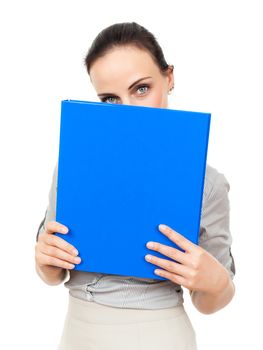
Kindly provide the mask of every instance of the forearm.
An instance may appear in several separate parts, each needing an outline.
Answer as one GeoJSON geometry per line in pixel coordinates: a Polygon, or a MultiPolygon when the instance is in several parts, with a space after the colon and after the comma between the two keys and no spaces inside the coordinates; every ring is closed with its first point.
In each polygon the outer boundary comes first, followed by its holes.
{"type": "Polygon", "coordinates": [[[191,298],[194,305],[200,312],[206,314],[210,314],[215,312],[221,309],[227,305],[232,299],[235,293],[235,286],[229,274],[228,273],[226,280],[217,292],[213,294],[200,291],[191,291],[191,298]]]}
{"type": "Polygon", "coordinates": [[[37,263],[35,266],[37,272],[39,276],[46,284],[51,285],[57,285],[63,282],[65,279],[67,275],[67,270],[62,268],[58,268],[51,266],[45,266],[39,267],[39,265],[37,263]]]}

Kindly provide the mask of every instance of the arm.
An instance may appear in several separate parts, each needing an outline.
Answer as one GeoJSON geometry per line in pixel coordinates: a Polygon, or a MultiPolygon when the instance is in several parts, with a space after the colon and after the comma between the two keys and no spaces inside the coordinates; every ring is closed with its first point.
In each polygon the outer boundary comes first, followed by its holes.
{"type": "Polygon", "coordinates": [[[218,174],[214,185],[209,195],[208,199],[204,204],[201,222],[200,238],[199,243],[205,250],[210,252],[220,262],[222,267],[220,283],[218,283],[218,288],[215,293],[208,293],[190,290],[191,299],[194,306],[202,313],[209,314],[217,311],[226,306],[232,299],[235,293],[235,287],[233,280],[235,273],[235,265],[231,250],[232,237],[230,231],[229,224],[230,208],[228,194],[230,186],[227,180],[222,174],[218,174]]]}
{"type": "Polygon", "coordinates": [[[186,252],[182,252],[177,249],[155,242],[151,244],[147,243],[147,247],[156,251],[173,259],[173,262],[150,255],[146,255],[146,260],[162,268],[154,271],[157,275],[165,277],[175,283],[183,286],[191,291],[191,298],[194,305],[200,312],[207,314],[217,311],[229,303],[234,296],[235,288],[231,279],[235,273],[235,266],[230,247],[232,240],[229,228],[229,205],[227,193],[229,189],[229,185],[224,177],[220,173],[217,177],[208,199],[203,207],[201,230],[199,245],[194,244],[168,226],[160,227],[161,232],[165,234],[168,238],[186,252]]]}
{"type": "Polygon", "coordinates": [[[74,269],[75,264],[79,264],[81,260],[78,256],[78,252],[74,246],[73,246],[65,240],[53,234],[54,232],[58,232],[66,235],[69,231],[65,226],[55,221],[52,221],[47,223],[45,228],[39,236],[38,240],[35,246],[35,265],[36,271],[41,279],[48,285],[57,285],[63,282],[67,276],[68,269],[74,269]]]}
{"type": "Polygon", "coordinates": [[[200,291],[194,291],[190,290],[191,299],[193,304],[199,312],[206,314],[210,314],[215,312],[221,309],[227,305],[232,299],[235,293],[235,286],[232,280],[227,271],[226,270],[226,275],[224,279],[222,284],[216,293],[208,293],[200,291]]]}
{"type": "Polygon", "coordinates": [[[56,217],[56,200],[57,178],[57,162],[53,173],[52,184],[49,193],[49,204],[46,210],[44,219],[42,221],[39,226],[36,239],[35,252],[35,269],[40,278],[48,285],[57,285],[63,282],[68,275],[68,269],[74,268],[74,264],[79,263],[80,257],[76,262],[76,256],[78,253],[73,246],[61,238],[52,234],[55,232],[59,232],[65,234],[69,231],[63,233],[63,225],[55,221],[56,217]]]}
{"type": "Polygon", "coordinates": [[[39,276],[46,284],[51,285],[58,285],[62,283],[66,278],[68,274],[68,270],[61,268],[53,266],[44,266],[40,267],[37,263],[35,265],[36,271],[39,276]]]}
{"type": "MultiPolygon", "coordinates": [[[[37,260],[37,258],[36,259],[35,264],[35,268],[38,275],[46,284],[51,285],[56,285],[61,284],[65,280],[68,275],[68,270],[66,269],[61,268],[49,265],[40,265],[37,260]]],[[[37,243],[39,239],[39,235],[44,233],[44,225],[43,227],[46,218],[47,210],[44,218],[40,224],[38,230],[36,239],[37,243]]],[[[35,256],[37,257],[37,256],[38,242],[35,246],[35,256]]],[[[41,240],[43,236],[40,236],[40,240],[41,240]]]]}

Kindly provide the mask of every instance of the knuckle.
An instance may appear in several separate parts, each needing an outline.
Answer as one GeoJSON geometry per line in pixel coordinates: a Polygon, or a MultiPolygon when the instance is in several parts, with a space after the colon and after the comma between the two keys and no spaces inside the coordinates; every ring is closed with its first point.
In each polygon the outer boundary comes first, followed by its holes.
{"type": "Polygon", "coordinates": [[[46,251],[48,255],[53,256],[55,256],[56,250],[56,248],[52,246],[48,246],[47,249],[47,251],[46,251]]]}
{"type": "Polygon", "coordinates": [[[72,265],[70,263],[64,262],[63,261],[62,266],[63,268],[67,269],[72,267],[72,265]]]}
{"type": "Polygon", "coordinates": [[[45,227],[50,230],[53,228],[54,222],[52,221],[50,221],[46,223],[45,227]]]}
{"type": "Polygon", "coordinates": [[[47,235],[46,238],[45,242],[49,245],[52,245],[54,243],[53,236],[51,235],[47,235]]]}
{"type": "Polygon", "coordinates": [[[191,270],[190,273],[190,277],[193,279],[195,279],[197,275],[197,271],[195,270],[191,270]]]}
{"type": "Polygon", "coordinates": [[[168,225],[166,228],[166,232],[170,234],[174,233],[173,232],[173,231],[168,225]]]}
{"type": "Polygon", "coordinates": [[[197,269],[199,265],[199,261],[197,259],[193,259],[195,260],[192,260],[191,264],[194,269],[197,269]]]}
{"type": "Polygon", "coordinates": [[[62,249],[66,251],[71,251],[72,249],[72,245],[65,240],[63,238],[54,236],[55,237],[53,237],[56,242],[57,242],[57,246],[58,246],[62,249]]]}
{"type": "Polygon", "coordinates": [[[54,260],[51,256],[47,256],[49,257],[46,257],[46,264],[49,265],[54,265],[54,260]]]}
{"type": "Polygon", "coordinates": [[[35,262],[38,262],[39,260],[39,254],[40,253],[36,252],[35,257],[35,262]]]}
{"type": "Polygon", "coordinates": [[[74,261],[75,257],[71,255],[70,254],[70,259],[69,257],[70,262],[74,264],[76,262],[74,261]]]}
{"type": "Polygon", "coordinates": [[[41,234],[39,234],[37,243],[43,242],[45,239],[46,233],[45,229],[44,232],[41,234]]]}
{"type": "Polygon", "coordinates": [[[68,251],[74,250],[73,249],[73,248],[71,244],[70,243],[66,243],[65,245],[65,249],[68,251]]]}
{"type": "Polygon", "coordinates": [[[182,244],[182,240],[180,236],[175,236],[174,239],[175,243],[179,246],[182,244]]]}
{"type": "Polygon", "coordinates": [[[39,249],[35,250],[35,260],[38,260],[39,259],[39,255],[40,255],[39,249]]]}
{"type": "Polygon", "coordinates": [[[180,279],[176,276],[173,275],[171,279],[174,283],[179,284],[180,284],[180,279]]]}
{"type": "Polygon", "coordinates": [[[41,254],[37,255],[35,258],[35,262],[39,265],[46,265],[46,261],[45,260],[41,254]]]}
{"type": "Polygon", "coordinates": [[[194,284],[192,280],[188,280],[187,283],[187,288],[192,289],[193,289],[194,285],[194,284]]]}
{"type": "Polygon", "coordinates": [[[205,252],[202,248],[198,246],[197,249],[197,255],[199,258],[203,256],[205,252]]]}
{"type": "Polygon", "coordinates": [[[177,237],[171,229],[167,232],[167,237],[171,240],[175,240],[177,237]]]}
{"type": "Polygon", "coordinates": [[[161,250],[161,246],[158,242],[154,242],[153,246],[154,250],[159,251],[161,250]]]}
{"type": "Polygon", "coordinates": [[[177,250],[174,249],[170,250],[170,255],[173,260],[179,260],[179,256],[176,251],[177,250]]]}
{"type": "Polygon", "coordinates": [[[170,269],[170,271],[173,270],[174,266],[174,263],[170,261],[167,263],[167,267],[169,271],[170,269]]]}

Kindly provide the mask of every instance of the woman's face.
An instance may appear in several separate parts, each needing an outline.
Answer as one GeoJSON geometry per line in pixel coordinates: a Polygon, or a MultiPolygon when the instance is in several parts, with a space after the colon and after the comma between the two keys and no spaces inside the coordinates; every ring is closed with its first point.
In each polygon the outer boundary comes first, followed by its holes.
{"type": "Polygon", "coordinates": [[[149,53],[134,46],[122,46],[110,50],[102,57],[97,58],[93,63],[90,69],[90,78],[99,98],[101,102],[153,107],[162,108],[168,108],[168,91],[172,88],[174,83],[173,76],[173,71],[169,68],[165,74],[160,72],[159,68],[149,53]]]}

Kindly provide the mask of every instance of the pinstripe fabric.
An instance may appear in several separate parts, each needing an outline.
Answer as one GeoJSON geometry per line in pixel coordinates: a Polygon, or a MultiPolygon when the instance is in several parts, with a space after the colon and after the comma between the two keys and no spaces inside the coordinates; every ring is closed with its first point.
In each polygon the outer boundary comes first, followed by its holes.
{"type": "MultiPolygon", "coordinates": [[[[167,308],[183,304],[184,300],[183,295],[183,290],[180,285],[175,284],[168,280],[163,280],[96,273],[69,270],[69,280],[63,284],[69,289],[70,295],[83,300],[93,301],[100,304],[123,308],[152,309],[156,309],[167,308]]],[[[230,208],[228,194],[230,186],[225,176],[214,168],[207,164],[206,169],[203,198],[199,238],[199,245],[205,249],[210,253],[228,270],[232,280],[235,274],[235,263],[231,251],[232,237],[229,226],[229,220],[230,208]]],[[[59,163],[56,163],[53,173],[52,183],[49,193],[49,203],[44,218],[41,223],[38,230],[37,236],[42,233],[46,223],[56,218],[56,211],[57,169],[59,163]]]]}

